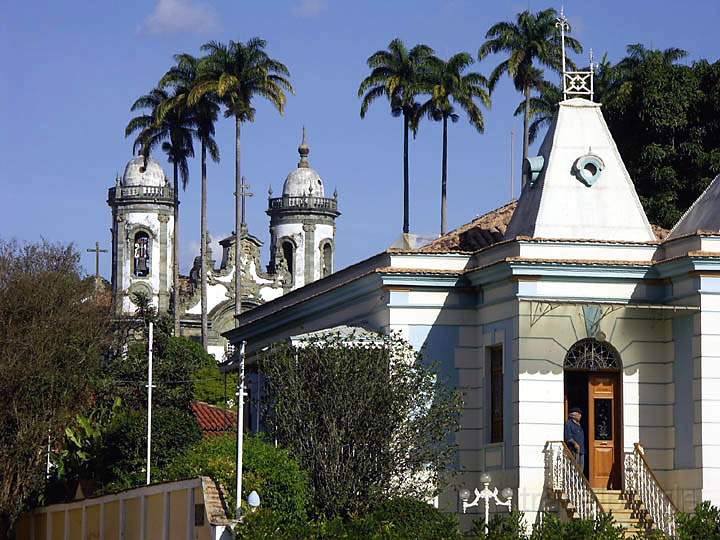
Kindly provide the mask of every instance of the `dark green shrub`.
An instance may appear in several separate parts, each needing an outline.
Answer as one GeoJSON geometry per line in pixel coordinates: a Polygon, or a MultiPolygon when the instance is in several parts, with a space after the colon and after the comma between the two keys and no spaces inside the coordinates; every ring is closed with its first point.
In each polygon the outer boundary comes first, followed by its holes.
{"type": "MultiPolygon", "coordinates": [[[[261,508],[272,511],[272,520],[282,523],[305,521],[309,510],[310,492],[308,476],[289,455],[286,450],[276,447],[257,436],[245,436],[243,451],[243,501],[247,500],[249,493],[254,490],[261,496],[261,508]]],[[[224,489],[228,496],[228,506],[231,510],[235,508],[235,458],[236,441],[234,435],[222,435],[203,439],[173,461],[163,472],[165,479],[175,479],[203,475],[212,476],[224,489]]]]}
{"type": "Polygon", "coordinates": [[[394,534],[393,538],[406,538],[436,540],[453,539],[460,537],[458,520],[455,514],[443,512],[425,502],[407,498],[398,498],[383,502],[374,510],[363,518],[353,522],[357,530],[375,535],[388,530],[394,534]]]}
{"type": "Polygon", "coordinates": [[[543,516],[542,523],[535,527],[530,538],[532,540],[621,540],[625,538],[622,527],[616,524],[611,514],[602,514],[595,520],[573,520],[565,522],[560,521],[555,515],[547,514],[543,516]]]}
{"type": "Polygon", "coordinates": [[[485,535],[484,524],[484,519],[482,518],[475,521],[471,530],[471,535],[479,540],[523,540],[527,538],[526,531],[527,527],[523,513],[516,510],[508,513],[497,513],[492,516],[488,524],[488,533],[485,535]]]}
{"type": "Polygon", "coordinates": [[[697,539],[708,540],[716,540],[720,539],[720,510],[709,502],[705,501],[697,505],[693,514],[679,514],[678,519],[677,536],[678,540],[693,540],[697,539]]]}
{"type": "Polygon", "coordinates": [[[288,523],[281,520],[272,511],[262,510],[246,515],[245,520],[235,529],[239,538],[247,539],[312,540],[338,539],[359,540],[371,539],[394,540],[458,540],[462,538],[456,516],[442,512],[423,502],[410,499],[395,499],[380,504],[376,509],[364,516],[346,520],[335,518],[330,520],[322,519],[307,523],[288,523]]]}

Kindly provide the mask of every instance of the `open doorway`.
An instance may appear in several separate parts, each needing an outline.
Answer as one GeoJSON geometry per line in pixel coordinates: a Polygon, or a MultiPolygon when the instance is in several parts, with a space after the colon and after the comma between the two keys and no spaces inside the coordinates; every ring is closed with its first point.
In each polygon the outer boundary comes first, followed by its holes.
{"type": "Polygon", "coordinates": [[[585,436],[585,453],[584,474],[592,487],[604,489],[621,489],[622,446],[621,441],[622,429],[621,414],[620,373],[616,372],[595,373],[587,371],[565,371],[564,376],[565,402],[565,417],[571,407],[579,407],[583,412],[581,423],[585,436]]]}
{"type": "Polygon", "coordinates": [[[609,343],[590,338],[578,342],[569,349],[564,362],[564,391],[565,419],[571,407],[579,407],[583,413],[581,423],[585,436],[585,454],[584,473],[592,488],[609,489],[620,489],[622,480],[622,423],[621,366],[619,354],[609,343]]]}
{"type": "MultiPolygon", "coordinates": [[[[589,433],[588,422],[588,372],[580,372],[564,371],[565,416],[567,420],[569,411],[572,407],[579,407],[583,412],[581,423],[585,436],[585,441],[586,453],[588,446],[587,434],[589,433]]],[[[589,460],[586,455],[584,466],[584,473],[586,478],[589,478],[589,460]]]]}

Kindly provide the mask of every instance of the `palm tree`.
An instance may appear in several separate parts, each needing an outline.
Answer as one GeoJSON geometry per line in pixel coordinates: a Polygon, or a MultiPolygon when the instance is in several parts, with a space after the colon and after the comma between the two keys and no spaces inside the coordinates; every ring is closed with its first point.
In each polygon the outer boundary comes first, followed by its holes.
{"type": "Polygon", "coordinates": [[[476,100],[486,107],[490,107],[491,102],[487,86],[487,79],[477,72],[462,73],[475,62],[470,54],[463,52],[454,55],[447,61],[434,57],[429,60],[427,77],[431,92],[430,98],[420,107],[419,116],[427,115],[430,119],[443,122],[441,200],[441,235],[447,233],[447,151],[448,119],[455,123],[459,120],[459,115],[456,111],[456,106],[464,111],[470,123],[480,133],[484,133],[484,116],[476,100]]]}
{"type": "Polygon", "coordinates": [[[417,130],[418,104],[414,101],[417,95],[424,92],[427,82],[423,79],[428,60],[435,52],[426,45],[420,44],[408,50],[402,40],[396,38],[391,41],[387,50],[378,50],[367,59],[367,65],[372,71],[361,83],[358,90],[358,97],[362,98],[360,117],[364,118],[371,103],[383,95],[388,99],[393,117],[403,115],[403,140],[404,200],[403,233],[409,233],[409,174],[408,151],[408,133],[410,129],[417,130]]]}
{"type": "Polygon", "coordinates": [[[235,249],[235,315],[241,314],[241,236],[244,224],[241,208],[241,126],[243,122],[254,122],[256,110],[253,106],[253,99],[258,96],[267,99],[283,115],[286,101],[286,92],[295,93],[289,80],[290,74],[288,68],[280,62],[269,57],[265,50],[267,42],[257,37],[249,40],[245,43],[232,41],[227,45],[212,41],[205,44],[200,49],[208,54],[203,61],[203,72],[201,78],[190,93],[188,101],[191,106],[198,102],[202,96],[210,93],[216,95],[226,107],[225,117],[235,117],[235,189],[236,209],[235,230],[236,234],[235,249]]]}
{"type": "MultiPolygon", "coordinates": [[[[523,94],[525,101],[523,153],[523,163],[528,154],[531,91],[541,85],[542,73],[535,65],[535,61],[559,73],[562,69],[562,47],[559,33],[556,27],[557,12],[552,7],[534,14],[529,11],[524,11],[518,14],[515,22],[510,21],[497,23],[490,28],[486,34],[486,40],[479,49],[477,57],[481,60],[491,54],[508,53],[508,58],[499,64],[492,72],[489,79],[489,89],[493,91],[499,79],[506,73],[512,78],[515,88],[523,94]]],[[[581,43],[567,35],[564,43],[577,53],[582,52],[581,43]]],[[[568,65],[572,67],[572,62],[568,60],[568,65]]]]}
{"type": "MultiPolygon", "coordinates": [[[[544,80],[535,81],[537,95],[530,97],[530,111],[529,142],[534,143],[541,129],[550,124],[559,104],[563,99],[563,91],[560,86],[544,80]]],[[[594,66],[594,90],[593,101],[604,103],[613,99],[618,81],[615,67],[609,60],[607,54],[604,54],[600,62],[594,66]]],[[[514,112],[514,116],[524,115],[525,109],[525,100],[521,100],[514,112]]],[[[583,71],[589,71],[589,67],[581,69],[583,71]]]]}
{"type": "Polygon", "coordinates": [[[193,123],[191,115],[187,109],[177,107],[171,108],[161,117],[159,113],[166,103],[177,97],[161,88],[155,88],[149,93],[138,98],[131,107],[131,111],[145,109],[149,111],[131,119],[125,130],[125,137],[139,131],[133,144],[133,152],[139,150],[146,159],[158,144],[168,156],[168,160],[173,166],[174,210],[173,243],[173,310],[175,335],[179,335],[179,190],[179,178],[184,189],[189,181],[188,158],[194,157],[193,138],[193,123]]]}
{"type": "MultiPolygon", "coordinates": [[[[550,124],[559,104],[563,99],[563,90],[557,85],[547,81],[541,81],[537,95],[531,97],[529,101],[529,116],[531,121],[529,126],[528,133],[529,143],[533,143],[536,139],[541,129],[550,124]]],[[[525,114],[526,100],[523,99],[518,105],[514,112],[514,116],[520,116],[525,114]]]]}
{"type": "Polygon", "coordinates": [[[172,86],[175,91],[175,98],[167,102],[161,109],[160,113],[161,119],[171,108],[180,107],[188,108],[191,115],[195,138],[200,142],[201,150],[201,267],[201,334],[203,347],[207,352],[208,342],[207,287],[207,270],[208,258],[207,251],[208,239],[207,216],[207,157],[208,153],[213,161],[218,162],[220,158],[219,149],[214,138],[215,126],[220,108],[215,95],[211,93],[203,94],[194,105],[189,106],[187,100],[189,94],[202,75],[202,61],[189,54],[180,54],[175,56],[176,65],[171,68],[160,81],[161,86],[172,86]]]}

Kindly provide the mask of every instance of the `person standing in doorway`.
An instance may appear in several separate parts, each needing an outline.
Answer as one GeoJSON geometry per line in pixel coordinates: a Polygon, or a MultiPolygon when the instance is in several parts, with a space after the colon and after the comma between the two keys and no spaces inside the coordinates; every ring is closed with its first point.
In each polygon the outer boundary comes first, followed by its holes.
{"type": "Polygon", "coordinates": [[[564,440],[567,445],[573,454],[580,469],[584,472],[585,448],[585,438],[584,431],[581,424],[582,410],[578,407],[572,407],[569,412],[569,416],[564,427],[564,440]]]}

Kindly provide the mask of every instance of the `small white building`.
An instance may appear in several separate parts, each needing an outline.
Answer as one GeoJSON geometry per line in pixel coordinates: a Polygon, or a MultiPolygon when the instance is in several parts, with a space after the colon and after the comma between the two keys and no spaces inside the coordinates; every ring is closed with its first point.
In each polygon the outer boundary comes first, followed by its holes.
{"type": "MultiPolygon", "coordinates": [[[[561,102],[537,157],[527,161],[521,198],[419,249],[386,251],[272,300],[240,316],[239,327],[226,334],[233,344],[247,339],[249,352],[294,335],[346,325],[382,331],[401,331],[416,348],[441,364],[443,372],[465,395],[462,429],[456,436],[463,484],[470,489],[478,486],[481,472],[491,472],[494,486],[514,488],[514,504],[532,521],[546,509],[583,517],[607,509],[626,522],[641,517],[630,508],[641,500],[650,520],[665,530],[672,530],[674,506],[687,511],[702,499],[720,504],[720,261],[719,177],[669,234],[651,227],[597,103],[578,98],[561,102]],[[568,407],[582,407],[587,449],[584,477],[561,445],[568,407]]],[[[460,511],[457,491],[448,491],[439,498],[440,507],[460,511]]]]}

